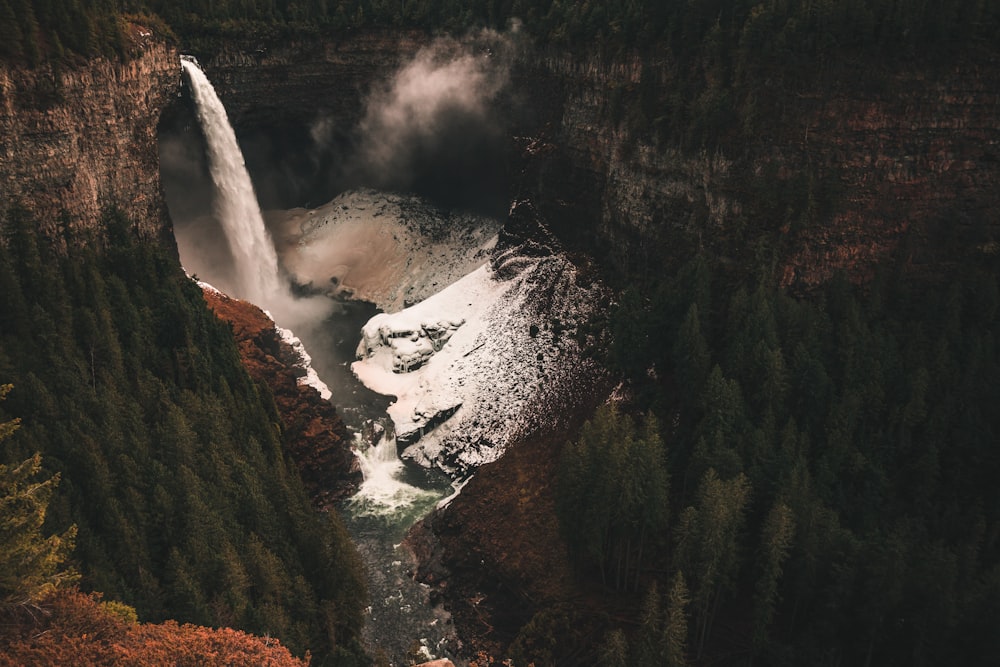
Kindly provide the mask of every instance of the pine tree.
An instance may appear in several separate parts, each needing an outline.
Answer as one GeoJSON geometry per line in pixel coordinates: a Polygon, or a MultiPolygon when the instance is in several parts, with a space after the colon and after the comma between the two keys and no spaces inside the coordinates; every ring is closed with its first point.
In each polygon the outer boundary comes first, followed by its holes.
{"type": "Polygon", "coordinates": [[[633,648],[633,664],[639,667],[657,667],[663,664],[661,652],[662,625],[660,596],[655,581],[648,589],[644,598],[639,629],[635,636],[633,648]]]}
{"type": "Polygon", "coordinates": [[[690,601],[686,584],[682,572],[677,571],[673,579],[670,590],[667,596],[666,607],[664,616],[662,644],[663,648],[663,667],[683,667],[687,666],[686,653],[686,648],[688,624],[687,619],[687,607],[690,601]]]}
{"type": "Polygon", "coordinates": [[[628,643],[623,632],[619,628],[609,632],[603,644],[601,645],[599,655],[599,663],[600,667],[630,667],[628,656],[628,643]]]}
{"type": "Polygon", "coordinates": [[[710,468],[703,477],[698,489],[696,505],[686,508],[681,515],[675,532],[677,561],[686,575],[687,580],[692,582],[692,602],[696,613],[697,647],[699,656],[703,648],[721,596],[732,587],[739,561],[740,533],[743,527],[744,513],[750,494],[750,483],[742,473],[729,480],[721,480],[715,470],[710,468]]]}
{"type": "Polygon", "coordinates": [[[703,335],[701,321],[697,304],[692,303],[678,333],[673,352],[674,363],[677,382],[681,395],[690,398],[693,403],[701,395],[710,367],[711,359],[707,344],[703,335]]]}
{"type": "Polygon", "coordinates": [[[782,572],[783,565],[789,554],[794,534],[794,519],[788,506],[779,501],[773,506],[764,522],[758,562],[759,572],[755,589],[753,620],[754,630],[753,642],[755,649],[760,650],[766,642],[768,629],[774,617],[776,604],[779,600],[778,585],[782,572]]]}
{"type": "MultiPolygon", "coordinates": [[[[41,481],[33,481],[41,470],[41,455],[36,455],[16,465],[0,465],[0,609],[9,610],[25,607],[34,603],[51,590],[75,580],[77,574],[63,566],[73,548],[76,529],[73,525],[60,535],[43,536],[42,529],[49,501],[59,480],[58,474],[41,481]]],[[[0,442],[9,437],[18,429],[19,420],[0,422],[0,442]]],[[[11,389],[11,385],[0,385],[0,400],[4,399],[11,389]]]]}

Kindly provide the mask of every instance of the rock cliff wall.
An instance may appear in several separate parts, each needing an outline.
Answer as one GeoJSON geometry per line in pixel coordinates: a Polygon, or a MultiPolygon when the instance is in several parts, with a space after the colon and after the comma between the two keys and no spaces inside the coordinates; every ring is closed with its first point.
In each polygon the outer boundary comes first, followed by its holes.
{"type": "MultiPolygon", "coordinates": [[[[752,117],[753,127],[716,149],[680,148],[675,141],[654,142],[647,132],[635,131],[628,107],[648,91],[661,100],[676,83],[676,64],[665,58],[584,59],[554,52],[523,52],[512,69],[511,82],[501,103],[509,119],[513,196],[530,197],[564,240],[600,256],[623,277],[640,276],[704,248],[739,267],[766,260],[774,264],[774,280],[794,290],[809,290],[844,269],[859,283],[871,277],[877,265],[891,258],[917,265],[953,261],[957,252],[993,252],[1000,165],[1000,76],[995,55],[979,55],[945,65],[926,63],[886,65],[853,79],[849,70],[820,82],[761,89],[759,100],[741,99],[736,106],[741,123],[752,117]]],[[[347,138],[363,112],[363,101],[370,87],[429,41],[424,35],[371,33],[334,40],[318,38],[282,45],[228,45],[206,56],[206,65],[240,134],[251,139],[267,127],[300,126],[299,137],[323,133],[327,147],[347,138]]]]}
{"type": "Polygon", "coordinates": [[[180,65],[175,49],[152,40],[145,42],[132,60],[122,63],[99,58],[75,68],[54,72],[50,68],[26,69],[0,64],[0,207],[22,206],[35,216],[45,233],[58,244],[77,243],[95,235],[104,209],[115,205],[135,223],[143,236],[171,239],[166,209],[161,192],[157,154],[157,126],[161,112],[180,86],[180,65]]]}
{"type": "Polygon", "coordinates": [[[775,277],[783,286],[803,291],[828,280],[841,269],[860,283],[870,278],[878,264],[892,257],[913,264],[953,261],[962,252],[995,252],[993,240],[1000,231],[996,215],[1000,177],[1000,80],[994,56],[944,65],[910,64],[877,72],[878,84],[865,86],[843,77],[805,91],[762,90],[764,117],[756,119],[756,131],[721,150],[685,150],[632,135],[616,104],[642,86],[668,90],[673,80],[669,63],[622,60],[615,62],[585,61],[551,55],[525,64],[521,77],[543,103],[530,145],[523,187],[536,193],[548,216],[565,235],[578,236],[589,248],[604,249],[612,267],[632,277],[662,266],[664,260],[704,247],[744,265],[771,251],[777,259],[775,277]]]}
{"type": "Polygon", "coordinates": [[[299,124],[310,125],[325,120],[345,131],[352,129],[363,113],[363,100],[373,83],[393,72],[406,57],[413,56],[429,39],[420,33],[391,33],[369,32],[337,39],[304,38],[300,41],[284,43],[226,43],[202,56],[203,64],[227,110],[234,127],[243,131],[266,125],[299,124]]]}
{"type": "Polygon", "coordinates": [[[299,381],[305,370],[295,366],[298,356],[277,330],[274,321],[259,308],[248,302],[230,298],[210,288],[203,288],[207,304],[220,319],[231,324],[243,364],[252,378],[270,389],[283,424],[283,442],[286,451],[295,462],[305,486],[317,507],[329,507],[333,502],[354,493],[361,481],[361,469],[351,449],[351,436],[333,405],[314,387],[299,381]]]}

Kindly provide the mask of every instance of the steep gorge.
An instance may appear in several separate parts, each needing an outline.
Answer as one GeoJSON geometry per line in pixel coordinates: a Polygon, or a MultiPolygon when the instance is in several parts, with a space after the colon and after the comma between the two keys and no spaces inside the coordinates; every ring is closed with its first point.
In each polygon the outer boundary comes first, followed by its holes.
{"type": "MultiPolygon", "coordinates": [[[[672,70],[667,62],[644,69],[636,59],[611,62],[534,55],[516,64],[508,104],[515,110],[507,144],[516,194],[530,197],[566,243],[604,259],[613,272],[628,279],[679,261],[693,249],[706,248],[737,267],[772,260],[778,283],[805,292],[845,269],[857,281],[866,281],[886,258],[917,265],[956,261],[962,252],[994,253],[1000,145],[996,68],[961,63],[936,72],[900,66],[870,89],[838,81],[830,95],[780,93],[780,107],[744,146],[693,150],[659,145],[617,117],[615,97],[635,97],[642,86],[670,87],[672,70]]],[[[287,46],[227,46],[205,60],[241,135],[259,143],[260,151],[297,174],[336,160],[341,142],[347,142],[369,83],[423,43],[420,36],[373,35],[352,37],[337,43],[307,40],[287,46]],[[300,147],[315,148],[312,130],[333,128],[333,140],[299,164],[273,137],[274,130],[299,137],[300,147]]],[[[97,130],[121,138],[139,117],[138,144],[151,152],[122,150],[120,138],[112,138],[91,171],[66,167],[83,163],[62,157],[65,149],[48,147],[79,130],[68,113],[39,111],[23,120],[5,83],[6,122],[18,144],[0,164],[10,189],[20,200],[35,192],[67,193],[81,217],[70,224],[72,231],[93,230],[103,204],[130,205],[146,236],[163,235],[163,207],[148,159],[156,153],[145,126],[169,101],[178,69],[174,54],[148,55],[159,64],[109,75],[132,86],[143,71],[162,85],[120,97],[144,103],[122,113],[120,121],[97,122],[109,103],[95,102],[89,113],[97,130]],[[111,163],[135,167],[110,172],[111,163]],[[32,164],[20,155],[40,156],[32,164]]],[[[536,468],[524,462],[559,445],[559,437],[537,432],[526,439],[518,452],[484,468],[462,499],[435,519],[437,531],[467,551],[457,565],[472,568],[477,554],[488,572],[464,573],[495,589],[508,589],[526,613],[508,621],[508,632],[530,617],[530,609],[548,596],[560,597],[561,570],[541,566],[560,545],[507,534],[493,522],[498,514],[508,519],[551,502],[551,456],[536,468]],[[477,508],[494,493],[504,502],[477,508]]],[[[270,194],[276,202],[337,189],[339,175],[301,187],[289,177],[287,190],[270,194]]],[[[57,229],[65,199],[54,195],[31,204],[57,229]]]]}
{"type": "MultiPolygon", "coordinates": [[[[768,81],[767,88],[734,103],[736,129],[723,127],[700,148],[657,137],[650,119],[635,121],[638,106],[667,103],[681,83],[677,64],[666,57],[585,57],[523,49],[512,63],[510,83],[500,100],[511,194],[531,198],[563,240],[599,258],[626,280],[643,275],[666,260],[675,265],[699,247],[740,266],[773,260],[775,281],[796,291],[809,291],[842,270],[863,283],[888,259],[916,264],[952,261],[957,245],[991,253],[997,222],[991,217],[1000,178],[997,68],[973,55],[948,64],[890,61],[875,71],[820,71],[811,82],[768,81]]],[[[312,190],[335,192],[345,176],[330,169],[345,153],[371,83],[428,42],[420,36],[372,33],[338,40],[308,40],[286,45],[226,45],[206,59],[240,136],[251,145],[247,163],[261,162],[258,173],[273,175],[276,161],[286,176],[299,169],[314,169],[321,175],[312,190]],[[299,138],[295,151],[283,151],[273,132],[299,138]]]]}

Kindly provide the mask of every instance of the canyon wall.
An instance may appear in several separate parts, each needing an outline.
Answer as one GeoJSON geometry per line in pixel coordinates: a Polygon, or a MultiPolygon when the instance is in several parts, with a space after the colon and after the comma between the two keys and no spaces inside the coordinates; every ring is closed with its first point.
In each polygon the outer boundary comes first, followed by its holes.
{"type": "Polygon", "coordinates": [[[422,33],[398,32],[368,32],[340,38],[304,38],[300,41],[280,42],[227,42],[199,56],[227,110],[234,128],[245,131],[268,125],[299,124],[309,126],[326,121],[345,131],[352,129],[362,115],[364,99],[373,83],[390,74],[407,58],[429,41],[422,33]]]}
{"type": "MultiPolygon", "coordinates": [[[[626,280],[682,262],[700,247],[738,268],[769,264],[774,281],[795,291],[807,291],[844,269],[855,282],[867,281],[880,263],[893,259],[918,267],[953,261],[963,252],[994,252],[1000,175],[1000,69],[991,54],[940,65],[933,63],[878,65],[878,71],[827,73],[803,84],[766,81],[753,98],[736,91],[735,120],[741,129],[729,130],[725,141],[683,146],[679,139],[659,139],[633,117],[643,95],[652,95],[660,106],[678,84],[677,64],[666,57],[601,59],[554,52],[523,51],[511,70],[511,83],[497,102],[507,125],[512,197],[530,198],[565,242],[596,255],[626,280]]],[[[369,88],[430,40],[418,34],[367,33],[338,39],[308,38],[287,45],[228,44],[205,56],[206,67],[227,107],[239,134],[250,142],[267,128],[299,126],[299,136],[324,135],[327,148],[348,137],[362,115],[369,88]]],[[[653,107],[650,120],[669,116],[669,109],[653,107]]],[[[327,159],[337,160],[336,147],[327,159]]]]}
{"type": "Polygon", "coordinates": [[[99,240],[101,215],[107,207],[116,207],[137,225],[140,235],[173,241],[161,191],[157,153],[157,127],[161,112],[180,86],[180,67],[176,50],[154,39],[139,36],[134,57],[127,62],[113,62],[99,57],[77,67],[54,70],[48,67],[29,69],[0,63],[0,209],[20,206],[32,213],[47,236],[60,245],[77,243],[96,235],[99,240]]]}
{"type": "Polygon", "coordinates": [[[799,90],[786,86],[760,90],[758,99],[739,102],[736,120],[754,124],[716,149],[680,148],[677,141],[654,141],[647,132],[632,132],[621,108],[621,98],[636,100],[642,87],[656,95],[667,96],[676,76],[668,61],[589,61],[551,55],[524,64],[520,77],[543,103],[534,140],[527,146],[524,188],[535,192],[549,219],[564,233],[599,251],[617,271],[635,278],[702,247],[740,266],[772,261],[774,278],[784,287],[805,292],[843,270],[857,283],[870,279],[879,264],[893,258],[913,265],[947,263],[968,252],[996,252],[1000,175],[1000,73],[994,56],[942,65],[924,63],[888,66],[877,72],[843,73],[799,90]]]}

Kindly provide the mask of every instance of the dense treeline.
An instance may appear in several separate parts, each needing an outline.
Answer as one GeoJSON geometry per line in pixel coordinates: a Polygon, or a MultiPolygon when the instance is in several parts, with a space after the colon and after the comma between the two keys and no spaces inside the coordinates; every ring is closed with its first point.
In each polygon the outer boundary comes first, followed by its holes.
{"type": "MultiPolygon", "coordinates": [[[[208,655],[224,665],[277,665],[302,666],[306,662],[294,659],[276,639],[256,637],[226,628],[216,630],[168,621],[162,625],[139,624],[135,609],[118,601],[100,602],[100,593],[84,594],[71,585],[79,576],[66,565],[74,547],[75,525],[60,535],[44,535],[43,527],[51,498],[59,480],[58,474],[40,479],[41,457],[38,453],[15,465],[0,464],[0,620],[0,665],[85,664],[148,665],[152,664],[203,665],[208,655]]],[[[19,428],[19,418],[0,422],[0,444],[19,428]]],[[[4,400],[13,386],[0,385],[0,401],[4,400]]]]}
{"type": "MultiPolygon", "coordinates": [[[[1000,497],[998,443],[1000,394],[1000,291],[996,256],[973,257],[936,282],[882,274],[864,291],[839,280],[807,300],[793,299],[763,282],[758,286],[734,285],[701,256],[659,287],[625,293],[615,318],[614,363],[633,381],[639,406],[670,426],[659,446],[637,452],[631,418],[614,410],[601,410],[564,454],[560,482],[581,509],[595,511],[583,498],[602,498],[601,516],[621,514],[613,526],[637,536],[646,517],[666,514],[663,529],[642,539],[657,550],[632,559],[632,578],[604,579],[609,588],[660,585],[647,602],[637,631],[610,634],[603,650],[606,664],[678,664],[677,635],[685,637],[684,660],[726,655],[739,663],[753,657],[767,664],[994,664],[1000,657],[995,628],[1000,619],[1000,497]],[[641,480],[663,465],[662,486],[653,490],[619,474],[615,456],[645,456],[626,465],[641,480]],[[586,455],[601,448],[605,466],[586,455]]],[[[604,562],[593,554],[615,554],[603,536],[585,530],[587,518],[566,511],[562,523],[582,577],[598,581],[604,562]]]]}
{"type": "Polygon", "coordinates": [[[45,62],[62,63],[76,58],[100,55],[116,58],[125,57],[128,51],[127,26],[121,14],[122,5],[116,0],[0,0],[0,58],[24,62],[33,66],[45,62]]]}
{"type": "Polygon", "coordinates": [[[2,407],[5,415],[21,417],[21,427],[2,450],[3,461],[21,461],[39,451],[45,471],[62,475],[49,507],[46,532],[59,534],[75,524],[78,530],[75,557],[85,587],[136,607],[142,621],[174,620],[212,626],[228,626],[277,637],[299,655],[310,649],[321,663],[354,664],[366,595],[358,557],[336,514],[314,514],[294,468],[281,449],[279,420],[266,388],[253,384],[241,365],[230,331],[207,310],[199,288],[184,276],[175,259],[154,244],[137,242],[127,223],[112,213],[105,222],[110,241],[102,254],[77,248],[69,257],[56,254],[26,213],[12,208],[3,227],[7,235],[0,247],[0,376],[15,386],[2,407]]]}
{"type": "MultiPolygon", "coordinates": [[[[0,616],[9,620],[20,616],[46,594],[66,584],[73,582],[78,575],[66,566],[66,562],[73,549],[76,527],[71,525],[60,535],[46,535],[43,530],[51,496],[59,481],[58,474],[40,480],[41,456],[36,453],[29,458],[9,465],[0,463],[0,616]]],[[[20,420],[15,418],[0,422],[0,445],[19,428],[20,420]]],[[[4,400],[13,386],[0,384],[0,401],[4,400]]]]}

